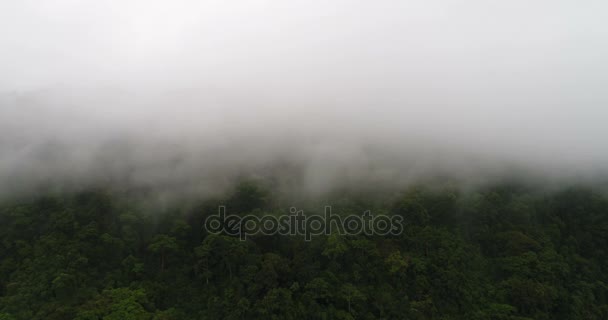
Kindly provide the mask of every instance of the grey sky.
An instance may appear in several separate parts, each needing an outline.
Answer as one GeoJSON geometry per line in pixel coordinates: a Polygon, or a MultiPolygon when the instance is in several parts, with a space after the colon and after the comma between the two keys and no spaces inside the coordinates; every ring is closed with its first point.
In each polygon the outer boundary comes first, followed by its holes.
{"type": "Polygon", "coordinates": [[[71,180],[126,179],[137,184],[180,184],[183,180],[210,181],[227,180],[238,172],[275,170],[285,163],[301,167],[303,183],[310,189],[323,189],[337,180],[352,182],[408,178],[438,170],[451,171],[467,177],[498,174],[510,166],[522,166],[541,174],[557,176],[587,175],[608,172],[608,40],[607,3],[603,1],[447,1],[299,1],[157,1],[9,0],[0,2],[0,178],[3,189],[13,188],[16,181],[26,186],[54,179],[71,180]]]}

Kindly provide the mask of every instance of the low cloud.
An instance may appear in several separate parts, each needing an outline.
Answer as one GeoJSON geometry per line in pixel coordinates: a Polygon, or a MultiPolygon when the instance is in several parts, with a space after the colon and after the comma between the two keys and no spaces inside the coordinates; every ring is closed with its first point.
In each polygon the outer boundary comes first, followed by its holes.
{"type": "Polygon", "coordinates": [[[33,1],[5,2],[0,7],[0,192],[22,192],[53,184],[77,188],[101,184],[175,192],[213,194],[224,190],[241,177],[262,177],[286,188],[318,194],[344,185],[402,186],[423,179],[444,176],[474,183],[507,177],[515,172],[540,179],[592,181],[608,173],[607,125],[608,113],[608,25],[603,19],[606,3],[586,0],[584,4],[556,1],[494,3],[474,0],[462,4],[446,1],[404,2],[303,1],[227,3],[223,1],[161,1],[102,2],[55,0],[41,4],[33,1]]]}

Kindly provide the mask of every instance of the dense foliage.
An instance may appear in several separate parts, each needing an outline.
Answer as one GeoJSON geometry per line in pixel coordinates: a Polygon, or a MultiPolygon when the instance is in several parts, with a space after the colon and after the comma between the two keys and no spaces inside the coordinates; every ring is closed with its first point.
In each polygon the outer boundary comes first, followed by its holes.
{"type": "MultiPolygon", "coordinates": [[[[608,198],[593,189],[573,188],[549,192],[514,186],[491,187],[466,192],[451,188],[412,187],[396,196],[374,197],[340,194],[327,201],[338,213],[360,213],[367,209],[390,215],[402,215],[407,223],[402,236],[316,236],[309,243],[298,236],[256,236],[243,241],[226,235],[207,234],[202,228],[205,217],[216,212],[218,204],[226,204],[231,211],[242,213],[285,213],[289,208],[261,188],[251,184],[242,184],[227,198],[169,206],[161,210],[112,192],[98,190],[68,194],[50,194],[33,198],[5,201],[0,207],[0,319],[118,319],[464,319],[608,319],[608,263],[608,198]]],[[[306,214],[319,212],[318,206],[311,204],[306,214]]]]}

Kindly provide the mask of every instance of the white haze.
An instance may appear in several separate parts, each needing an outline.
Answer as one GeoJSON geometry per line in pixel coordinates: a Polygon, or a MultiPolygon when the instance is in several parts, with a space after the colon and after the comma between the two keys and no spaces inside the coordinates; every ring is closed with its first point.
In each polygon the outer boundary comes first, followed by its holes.
{"type": "Polygon", "coordinates": [[[46,185],[84,186],[109,183],[121,186],[206,194],[221,191],[238,177],[270,177],[283,187],[318,193],[343,185],[400,185],[438,175],[474,182],[505,177],[518,170],[542,179],[591,179],[608,174],[608,4],[604,1],[498,1],[492,0],[368,1],[262,0],[240,1],[161,1],[7,0],[0,2],[0,192],[20,192],[46,185]]]}

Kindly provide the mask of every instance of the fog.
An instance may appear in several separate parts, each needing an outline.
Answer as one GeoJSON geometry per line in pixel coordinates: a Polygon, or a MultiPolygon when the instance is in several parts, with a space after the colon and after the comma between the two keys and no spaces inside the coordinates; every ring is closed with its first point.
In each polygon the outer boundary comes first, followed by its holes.
{"type": "Polygon", "coordinates": [[[606,1],[488,1],[474,0],[386,1],[258,1],[145,1],[11,0],[0,2],[0,193],[26,192],[49,186],[76,188],[105,184],[127,188],[148,188],[170,193],[211,194],[221,192],[239,178],[263,178],[286,190],[317,194],[344,186],[401,186],[428,178],[447,177],[471,183],[501,179],[518,174],[541,181],[592,181],[608,174],[608,26],[606,1]]]}

